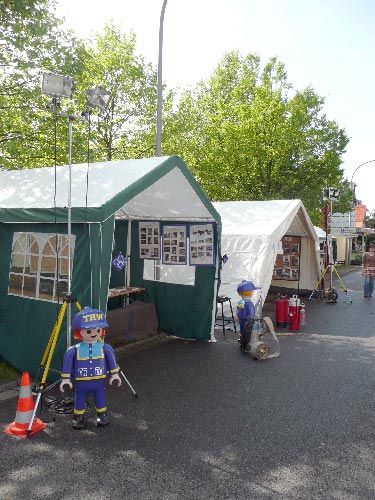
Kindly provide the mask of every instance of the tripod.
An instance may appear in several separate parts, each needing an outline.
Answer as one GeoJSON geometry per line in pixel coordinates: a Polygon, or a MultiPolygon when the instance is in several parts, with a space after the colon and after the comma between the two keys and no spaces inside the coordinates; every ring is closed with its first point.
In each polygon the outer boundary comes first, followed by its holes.
{"type": "Polygon", "coordinates": [[[328,303],[336,303],[338,298],[338,294],[332,285],[333,271],[335,272],[338,279],[341,285],[342,289],[346,294],[348,298],[350,303],[353,303],[344,284],[334,264],[328,264],[325,269],[322,273],[319,279],[308,300],[311,300],[315,292],[324,292],[324,296],[328,303]],[[330,288],[325,291],[319,289],[319,286],[322,282],[327,274],[328,270],[330,271],[330,288]]]}
{"type": "MultiPolygon", "coordinates": [[[[35,385],[37,388],[38,393],[33,412],[27,431],[27,435],[30,435],[38,406],[41,399],[42,394],[56,386],[61,381],[59,380],[54,382],[50,387],[46,388],[46,382],[54,352],[60,332],[62,323],[69,303],[75,303],[79,313],[82,309],[76,298],[69,293],[67,293],[59,312],[57,320],[53,328],[51,335],[49,339],[44,353],[37,373],[35,385]],[[40,382],[38,382],[41,370],[43,373],[40,382]]],[[[121,369],[120,373],[129,387],[135,397],[139,397],[137,394],[121,369]]]]}

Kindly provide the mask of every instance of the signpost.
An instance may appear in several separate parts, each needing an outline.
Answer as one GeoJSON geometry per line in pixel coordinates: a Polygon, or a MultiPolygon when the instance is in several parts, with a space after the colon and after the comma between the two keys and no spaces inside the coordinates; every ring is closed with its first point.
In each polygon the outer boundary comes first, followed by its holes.
{"type": "Polygon", "coordinates": [[[349,227],[340,227],[342,228],[337,228],[334,232],[336,235],[348,238],[355,238],[358,236],[356,231],[354,230],[357,228],[349,227]]]}

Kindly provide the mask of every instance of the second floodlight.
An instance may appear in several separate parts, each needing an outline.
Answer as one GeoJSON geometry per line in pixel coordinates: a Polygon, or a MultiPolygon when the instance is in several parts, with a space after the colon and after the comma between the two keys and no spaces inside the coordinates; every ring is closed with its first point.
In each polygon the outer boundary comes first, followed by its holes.
{"type": "Polygon", "coordinates": [[[109,103],[111,97],[111,93],[101,87],[97,86],[96,88],[90,89],[86,91],[87,102],[88,108],[100,108],[101,110],[105,110],[109,103]]]}
{"type": "Polygon", "coordinates": [[[332,201],[339,201],[340,199],[340,190],[330,187],[328,188],[324,188],[323,191],[322,198],[323,200],[332,201]]]}
{"type": "Polygon", "coordinates": [[[70,77],[58,75],[50,73],[44,73],[43,76],[41,89],[43,94],[46,94],[55,97],[64,97],[71,98],[73,93],[74,85],[74,79],[70,77]]]}

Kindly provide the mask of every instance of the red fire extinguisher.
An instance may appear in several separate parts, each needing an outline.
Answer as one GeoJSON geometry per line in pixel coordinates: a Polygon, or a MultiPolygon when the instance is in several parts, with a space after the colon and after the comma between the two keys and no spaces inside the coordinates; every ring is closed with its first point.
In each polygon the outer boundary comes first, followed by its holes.
{"type": "Polygon", "coordinates": [[[289,311],[289,305],[287,297],[283,295],[281,295],[276,301],[276,325],[279,327],[286,327],[288,323],[289,319],[288,317],[289,311]]]}
{"type": "Polygon", "coordinates": [[[289,329],[293,331],[298,331],[300,326],[300,300],[297,295],[294,295],[289,301],[289,329]]]}

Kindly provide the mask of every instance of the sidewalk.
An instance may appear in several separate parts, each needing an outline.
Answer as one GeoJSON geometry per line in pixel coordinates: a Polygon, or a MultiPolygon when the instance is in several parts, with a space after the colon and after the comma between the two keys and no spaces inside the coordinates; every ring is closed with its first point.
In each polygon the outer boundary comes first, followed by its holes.
{"type": "MultiPolygon", "coordinates": [[[[162,343],[167,342],[174,338],[165,334],[161,332],[156,336],[144,339],[138,340],[130,344],[115,348],[116,356],[120,355],[134,349],[141,350],[147,345],[156,342],[162,343]]],[[[2,401],[18,395],[20,385],[21,381],[21,374],[15,378],[2,381],[0,379],[0,402],[2,401]]]]}

